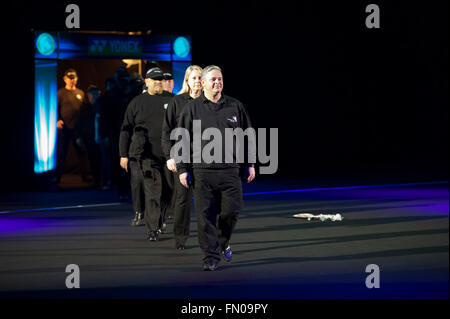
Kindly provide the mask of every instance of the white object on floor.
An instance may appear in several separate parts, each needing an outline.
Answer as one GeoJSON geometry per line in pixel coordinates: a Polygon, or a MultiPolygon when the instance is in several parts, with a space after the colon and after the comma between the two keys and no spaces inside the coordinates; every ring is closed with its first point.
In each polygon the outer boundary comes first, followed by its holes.
{"type": "Polygon", "coordinates": [[[342,221],[343,217],[339,214],[332,215],[328,215],[320,214],[319,217],[320,220],[323,221],[329,220],[334,221],[342,221]]]}
{"type": "Polygon", "coordinates": [[[326,220],[337,221],[342,221],[343,219],[343,217],[339,214],[325,214],[315,215],[307,213],[303,214],[297,214],[293,215],[293,217],[300,218],[304,218],[308,219],[308,221],[312,219],[318,219],[322,221],[328,221],[326,220]]]}

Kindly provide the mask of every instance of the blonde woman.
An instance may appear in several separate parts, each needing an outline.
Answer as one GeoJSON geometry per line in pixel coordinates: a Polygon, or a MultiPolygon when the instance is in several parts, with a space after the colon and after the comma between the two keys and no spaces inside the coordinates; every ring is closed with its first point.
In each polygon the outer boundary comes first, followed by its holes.
{"type": "Polygon", "coordinates": [[[192,193],[192,189],[185,188],[179,181],[179,177],[176,171],[176,165],[175,160],[170,157],[170,150],[174,143],[170,138],[170,134],[173,129],[177,127],[178,119],[184,106],[190,101],[200,96],[202,92],[202,85],[201,80],[202,68],[196,65],[191,65],[186,70],[182,88],[180,92],[171,100],[165,114],[162,131],[162,146],[164,154],[167,160],[167,168],[176,175],[174,179],[175,204],[174,211],[174,227],[175,247],[179,250],[184,250],[186,242],[189,236],[190,226],[190,213],[192,193]]]}

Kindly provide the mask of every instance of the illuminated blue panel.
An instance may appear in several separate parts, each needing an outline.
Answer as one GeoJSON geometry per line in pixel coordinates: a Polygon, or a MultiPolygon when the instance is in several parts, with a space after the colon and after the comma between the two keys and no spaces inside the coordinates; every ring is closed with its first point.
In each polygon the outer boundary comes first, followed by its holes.
{"type": "Polygon", "coordinates": [[[171,51],[171,44],[170,39],[167,38],[155,37],[152,39],[146,39],[143,43],[143,51],[146,52],[161,52],[170,53],[171,51]],[[164,41],[162,42],[155,42],[157,41],[164,41]]]}
{"type": "Polygon", "coordinates": [[[189,55],[190,51],[190,44],[188,40],[184,37],[179,37],[174,41],[173,48],[174,52],[178,57],[185,58],[189,55]]]}
{"type": "Polygon", "coordinates": [[[50,170],[55,169],[56,165],[56,148],[57,130],[56,126],[57,118],[57,63],[53,61],[35,60],[35,102],[34,131],[34,147],[35,151],[34,162],[34,173],[41,173],[50,170]]]}
{"type": "Polygon", "coordinates": [[[173,52],[172,59],[175,61],[190,61],[192,60],[191,49],[191,41],[187,38],[183,36],[179,36],[181,37],[176,37],[173,43],[173,52]]]}
{"type": "Polygon", "coordinates": [[[172,65],[172,73],[174,81],[174,87],[173,91],[174,93],[178,93],[182,88],[182,86],[186,69],[191,65],[191,62],[173,62],[172,65]]]}
{"type": "Polygon", "coordinates": [[[59,32],[59,54],[58,59],[79,59],[88,57],[87,35],[83,34],[70,33],[64,32],[59,32]]]}
{"type": "Polygon", "coordinates": [[[58,47],[57,40],[57,34],[49,32],[45,32],[35,31],[35,58],[46,59],[57,59],[57,51],[58,47]]]}
{"type": "Polygon", "coordinates": [[[52,35],[48,33],[41,33],[36,40],[36,46],[39,52],[40,53],[47,56],[50,55],[55,51],[56,47],[56,42],[52,35]]]}
{"type": "Polygon", "coordinates": [[[160,53],[144,52],[141,57],[141,59],[149,60],[162,61],[171,61],[171,54],[169,53],[160,53]]]}
{"type": "MultiPolygon", "coordinates": [[[[126,39],[139,39],[142,46],[142,53],[139,57],[142,59],[160,61],[169,61],[173,60],[180,61],[192,61],[191,46],[192,46],[190,38],[187,36],[182,37],[170,35],[153,35],[141,38],[135,37],[104,35],[90,35],[65,32],[58,32],[57,40],[58,46],[58,55],[54,58],[63,59],[81,59],[85,58],[94,59],[99,59],[107,57],[102,55],[94,55],[90,53],[89,38],[120,41],[126,39]],[[181,45],[177,45],[177,51],[182,57],[174,53],[174,43],[177,39],[183,39],[181,45]]],[[[114,57],[127,58],[139,58],[134,54],[132,55],[125,53],[117,55],[114,57]]],[[[37,58],[46,57],[41,55],[39,57],[36,53],[37,58]]]]}

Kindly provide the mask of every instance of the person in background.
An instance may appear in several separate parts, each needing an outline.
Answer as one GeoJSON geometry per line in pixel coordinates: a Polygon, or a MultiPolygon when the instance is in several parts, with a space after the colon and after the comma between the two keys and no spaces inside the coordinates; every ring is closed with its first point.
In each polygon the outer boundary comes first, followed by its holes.
{"type": "Polygon", "coordinates": [[[170,93],[173,97],[174,93],[173,95],[174,82],[172,74],[168,72],[165,72],[163,75],[163,80],[162,82],[164,91],[170,93]]]}
{"type": "Polygon", "coordinates": [[[138,73],[137,72],[133,72],[130,76],[130,84],[129,82],[130,87],[130,91],[131,99],[140,94],[143,93],[144,81],[143,77],[138,73]]]}
{"type": "Polygon", "coordinates": [[[129,201],[130,187],[129,175],[124,171],[121,168],[119,164],[120,160],[119,151],[119,142],[121,131],[121,127],[127,107],[132,98],[130,83],[130,76],[124,67],[118,67],[114,73],[115,85],[111,93],[113,97],[112,101],[114,112],[114,121],[112,129],[112,139],[111,143],[112,149],[112,184],[117,188],[117,192],[119,197],[119,201],[124,202],[129,201]]]}
{"type": "Polygon", "coordinates": [[[99,152],[98,146],[95,142],[95,115],[94,111],[100,94],[99,88],[94,85],[90,85],[86,92],[87,100],[81,110],[80,119],[77,125],[77,130],[79,133],[79,138],[77,141],[80,147],[82,147],[85,151],[85,155],[82,159],[82,179],[86,182],[94,182],[94,187],[98,187],[100,183],[100,175],[99,152]]]}
{"type": "MultiPolygon", "coordinates": [[[[163,84],[163,94],[170,97],[174,97],[176,95],[172,93],[173,91],[174,83],[173,79],[172,74],[168,72],[164,72],[163,75],[162,86],[163,84]]],[[[169,219],[173,219],[174,213],[175,199],[176,193],[175,195],[174,178],[174,173],[171,172],[170,175],[171,182],[172,187],[174,190],[172,198],[168,209],[166,214],[166,218],[169,219]]]]}
{"type": "Polygon", "coordinates": [[[64,73],[63,78],[65,86],[57,91],[57,114],[58,118],[57,122],[58,138],[58,151],[56,173],[56,183],[59,183],[64,169],[64,165],[70,143],[73,142],[76,150],[80,156],[81,159],[83,151],[79,145],[79,133],[77,130],[77,125],[79,121],[81,110],[85,101],[85,93],[77,87],[78,77],[76,70],[69,68],[64,73]]]}
{"type": "Polygon", "coordinates": [[[101,172],[100,185],[104,191],[111,190],[111,178],[112,170],[111,172],[112,145],[111,145],[113,130],[115,119],[115,114],[114,103],[115,95],[113,94],[116,83],[115,78],[111,77],[106,79],[106,89],[105,93],[99,97],[97,101],[94,105],[95,121],[95,142],[99,145],[100,153],[100,164],[101,172]]]}

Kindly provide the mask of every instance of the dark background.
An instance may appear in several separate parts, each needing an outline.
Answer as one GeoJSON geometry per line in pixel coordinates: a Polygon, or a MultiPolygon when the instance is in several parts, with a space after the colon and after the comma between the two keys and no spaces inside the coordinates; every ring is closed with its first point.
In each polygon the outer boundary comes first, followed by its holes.
{"type": "Polygon", "coordinates": [[[222,66],[224,77],[224,93],[239,99],[247,106],[255,127],[279,128],[279,166],[277,174],[260,178],[288,177],[297,179],[360,176],[370,183],[370,179],[405,181],[448,180],[448,1],[315,1],[309,0],[290,3],[252,1],[244,2],[167,2],[157,1],[96,2],[78,1],[55,3],[44,1],[33,3],[12,3],[3,7],[2,84],[2,190],[30,189],[34,187],[33,158],[34,102],[33,34],[29,29],[65,30],[66,4],[76,3],[80,6],[81,30],[108,30],[131,31],[151,29],[153,34],[187,34],[192,36],[193,63],[202,66],[213,64],[222,66]],[[365,7],[371,3],[379,4],[381,12],[381,29],[367,29],[365,7]]]}

